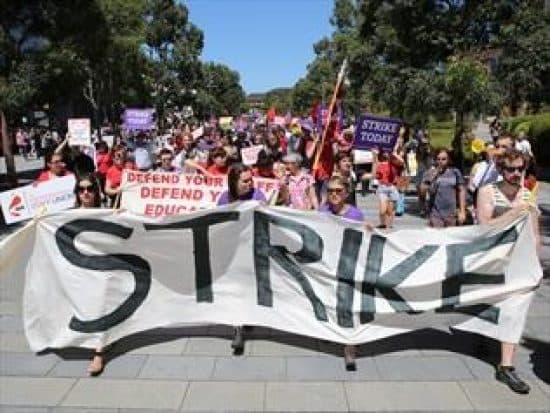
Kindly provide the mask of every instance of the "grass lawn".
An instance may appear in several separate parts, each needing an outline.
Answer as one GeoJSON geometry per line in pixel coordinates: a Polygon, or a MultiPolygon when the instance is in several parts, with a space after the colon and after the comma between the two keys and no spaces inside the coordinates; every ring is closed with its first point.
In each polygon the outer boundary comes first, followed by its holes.
{"type": "Polygon", "coordinates": [[[434,148],[443,147],[450,147],[454,134],[454,126],[455,126],[453,121],[441,121],[439,122],[433,121],[430,122],[429,131],[431,139],[432,145],[434,148]]]}

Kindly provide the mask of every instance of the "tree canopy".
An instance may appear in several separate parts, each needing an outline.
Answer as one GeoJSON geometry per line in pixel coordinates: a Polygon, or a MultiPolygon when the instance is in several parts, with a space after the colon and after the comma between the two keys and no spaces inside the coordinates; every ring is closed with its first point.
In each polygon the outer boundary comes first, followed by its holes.
{"type": "Polygon", "coordinates": [[[29,111],[47,108],[54,117],[91,116],[97,125],[106,120],[116,123],[124,107],[155,107],[161,117],[163,109],[190,106],[200,112],[207,107],[216,113],[237,112],[244,101],[244,95],[237,73],[226,66],[200,61],[204,38],[202,31],[189,20],[189,11],[185,5],[175,0],[77,0],[70,2],[55,0],[0,0],[0,105],[12,120],[29,111]]]}

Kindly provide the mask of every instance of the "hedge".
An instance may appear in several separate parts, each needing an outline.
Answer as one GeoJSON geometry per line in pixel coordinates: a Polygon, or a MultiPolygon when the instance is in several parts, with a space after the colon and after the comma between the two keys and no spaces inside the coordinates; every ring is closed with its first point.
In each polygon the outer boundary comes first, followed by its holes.
{"type": "Polygon", "coordinates": [[[547,114],[522,116],[506,119],[503,123],[504,129],[508,132],[517,133],[523,129],[526,133],[531,143],[533,152],[539,166],[550,167],[550,113],[545,113],[547,114]]]}

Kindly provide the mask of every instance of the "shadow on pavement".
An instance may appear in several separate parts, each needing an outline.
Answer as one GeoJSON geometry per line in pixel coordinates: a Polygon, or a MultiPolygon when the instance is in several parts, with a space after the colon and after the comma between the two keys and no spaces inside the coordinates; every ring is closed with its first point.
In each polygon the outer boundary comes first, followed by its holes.
{"type": "MultiPolygon", "coordinates": [[[[411,350],[439,350],[473,357],[492,366],[496,366],[500,358],[500,342],[475,334],[452,329],[448,331],[433,329],[422,329],[357,346],[357,357],[371,357],[411,350]]],[[[129,352],[146,346],[164,343],[184,338],[193,337],[222,338],[227,340],[227,355],[231,355],[231,343],[233,328],[229,326],[217,325],[213,326],[170,328],[157,328],[125,337],[105,349],[106,365],[112,360],[129,352]]],[[[262,327],[245,327],[244,335],[247,345],[256,340],[268,340],[273,342],[319,352],[323,354],[343,357],[343,345],[309,337],[290,334],[280,331],[262,327]]],[[[520,345],[532,351],[530,358],[533,374],[546,383],[550,383],[550,343],[526,337],[520,345]]],[[[53,353],[65,360],[75,360],[90,359],[93,353],[90,349],[72,347],[70,348],[45,350],[39,354],[53,353]]]]}

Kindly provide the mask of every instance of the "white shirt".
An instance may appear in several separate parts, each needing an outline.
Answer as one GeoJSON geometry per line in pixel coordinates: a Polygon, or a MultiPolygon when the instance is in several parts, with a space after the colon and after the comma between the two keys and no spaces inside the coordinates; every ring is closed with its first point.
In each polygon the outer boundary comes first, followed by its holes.
{"type": "Polygon", "coordinates": [[[515,146],[517,150],[521,151],[521,152],[530,156],[533,156],[531,147],[530,142],[526,139],[524,139],[520,141],[516,141],[516,142],[515,146]]]}

